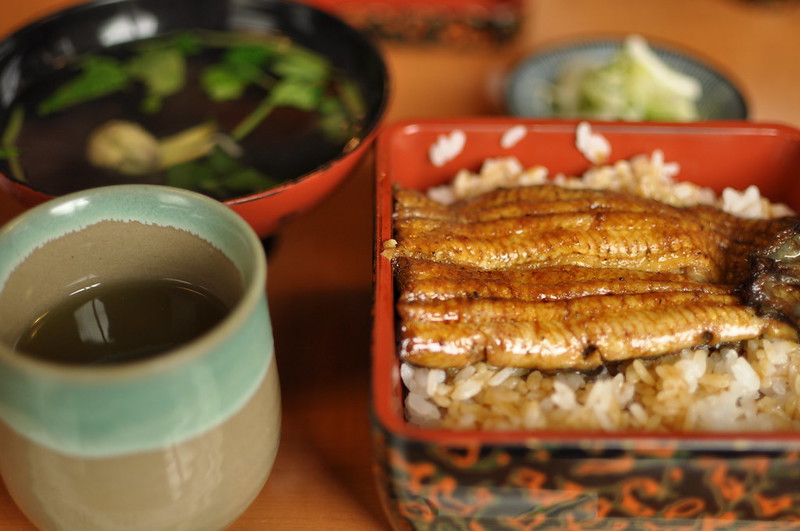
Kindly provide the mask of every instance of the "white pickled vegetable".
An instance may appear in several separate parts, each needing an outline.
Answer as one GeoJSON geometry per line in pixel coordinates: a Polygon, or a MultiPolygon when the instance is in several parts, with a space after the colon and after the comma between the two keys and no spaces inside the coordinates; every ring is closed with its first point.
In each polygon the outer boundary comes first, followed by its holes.
{"type": "Polygon", "coordinates": [[[698,119],[697,103],[702,93],[701,85],[697,79],[672,69],[653,52],[642,37],[634,35],[626,38],[620,51],[606,64],[572,64],[562,72],[552,91],[552,104],[556,116],[630,121],[651,120],[674,121],[689,121],[698,119]]]}

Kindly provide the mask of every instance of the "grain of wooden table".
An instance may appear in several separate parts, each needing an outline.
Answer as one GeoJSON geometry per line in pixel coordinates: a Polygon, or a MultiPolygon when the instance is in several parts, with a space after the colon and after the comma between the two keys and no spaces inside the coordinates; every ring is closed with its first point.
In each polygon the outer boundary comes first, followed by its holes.
{"type": "MultiPolygon", "coordinates": [[[[268,293],[273,317],[278,360],[283,390],[282,442],[271,478],[249,510],[232,526],[232,530],[380,530],[388,527],[371,474],[368,377],[371,281],[372,197],[372,157],[368,157],[352,177],[318,208],[289,222],[269,245],[268,293]]],[[[416,117],[489,114],[501,112],[498,97],[504,71],[527,52],[544,43],[573,36],[635,32],[695,50],[731,73],[745,91],[754,120],[800,125],[800,3],[727,0],[530,0],[526,7],[526,20],[517,40],[499,49],[463,50],[383,44],[393,78],[394,95],[388,120],[416,117]]],[[[55,0],[4,0],[0,8],[0,35],[33,18],[75,1],[55,0]]],[[[0,484],[0,531],[32,530],[0,484]]],[[[10,218],[21,210],[10,198],[0,195],[0,223],[10,218]]]]}

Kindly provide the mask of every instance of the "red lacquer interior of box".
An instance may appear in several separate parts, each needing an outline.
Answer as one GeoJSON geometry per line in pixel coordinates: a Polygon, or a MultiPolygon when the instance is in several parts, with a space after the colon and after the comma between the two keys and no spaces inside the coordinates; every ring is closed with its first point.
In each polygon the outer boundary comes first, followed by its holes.
{"type": "MultiPolygon", "coordinates": [[[[503,117],[410,121],[393,124],[382,132],[377,145],[375,304],[373,339],[373,407],[377,422],[396,434],[429,441],[473,441],[522,442],[537,439],[629,438],[663,440],[663,436],[634,433],[516,432],[483,432],[424,429],[405,423],[402,410],[402,392],[395,340],[394,296],[390,262],[379,254],[383,242],[391,237],[392,188],[395,184],[420,189],[447,182],[462,168],[477,170],[486,158],[514,156],[525,166],[544,165],[551,175],[562,172],[568,175],[580,175],[590,166],[575,145],[576,122],[552,121],[527,121],[503,117]],[[448,135],[456,130],[465,132],[466,142],[460,154],[439,168],[429,159],[429,149],[441,135],[448,135]],[[523,124],[527,134],[511,148],[501,147],[501,138],[509,128],[523,124]]],[[[666,162],[679,162],[681,170],[677,178],[710,187],[718,192],[729,186],[740,190],[755,183],[765,196],[800,210],[800,131],[783,125],[742,122],[707,122],[687,124],[667,124],[591,123],[592,130],[606,137],[612,146],[611,162],[660,149],[666,162]]],[[[756,434],[728,433],[674,434],[677,439],[730,441],[743,438],[778,442],[787,438],[800,439],[800,434],[784,433],[756,434]]]]}

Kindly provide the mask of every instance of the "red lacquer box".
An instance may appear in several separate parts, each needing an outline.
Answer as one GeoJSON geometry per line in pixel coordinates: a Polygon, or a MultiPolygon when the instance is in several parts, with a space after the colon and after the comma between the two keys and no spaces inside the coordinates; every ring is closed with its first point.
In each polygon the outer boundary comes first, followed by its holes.
{"type": "MultiPolygon", "coordinates": [[[[544,165],[553,173],[579,175],[589,166],[575,146],[576,122],[532,121],[505,118],[464,118],[402,122],[387,127],[378,138],[376,160],[375,300],[372,363],[372,400],[377,479],[389,517],[396,529],[617,529],[789,529],[800,524],[800,432],[639,433],[590,431],[460,431],[412,426],[405,418],[403,408],[404,393],[395,337],[395,295],[390,261],[381,256],[384,241],[392,237],[392,188],[395,184],[421,189],[447,182],[462,168],[477,170],[486,158],[514,155],[526,166],[544,165]],[[467,140],[461,153],[443,166],[434,166],[428,152],[439,136],[461,129],[467,140]],[[524,125],[528,134],[512,148],[500,147],[503,133],[519,123],[524,125]]],[[[727,186],[742,189],[756,183],[766,197],[800,208],[800,131],[785,126],[742,122],[707,122],[687,124],[627,123],[593,123],[592,128],[610,141],[613,161],[661,149],[666,160],[681,163],[680,179],[708,186],[718,191],[727,186]]]]}

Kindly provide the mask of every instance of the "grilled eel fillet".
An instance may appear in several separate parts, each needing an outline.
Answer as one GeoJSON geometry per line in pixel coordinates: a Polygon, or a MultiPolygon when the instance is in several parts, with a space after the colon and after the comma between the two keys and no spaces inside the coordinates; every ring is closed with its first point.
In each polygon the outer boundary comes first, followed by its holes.
{"type": "Polygon", "coordinates": [[[499,366],[544,369],[591,369],[609,362],[667,354],[684,348],[740,341],[762,336],[797,339],[796,328],[778,317],[764,316],[742,300],[739,287],[749,276],[750,256],[797,222],[796,218],[753,220],[738,218],[708,206],[680,208],[630,194],[544,185],[499,190],[447,206],[431,201],[423,193],[406,189],[395,190],[395,242],[383,253],[392,260],[398,293],[400,356],[409,362],[426,367],[459,368],[481,360],[499,366]]]}

